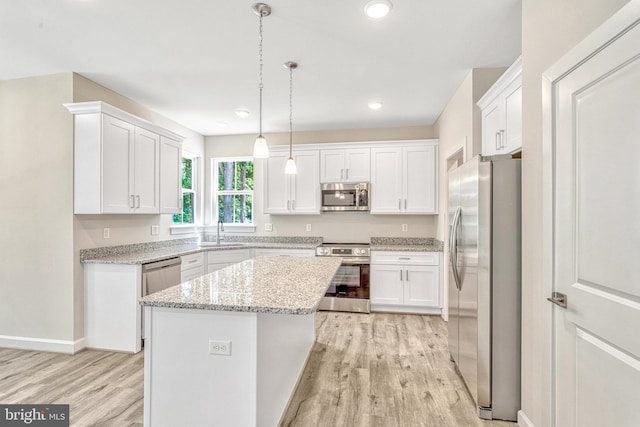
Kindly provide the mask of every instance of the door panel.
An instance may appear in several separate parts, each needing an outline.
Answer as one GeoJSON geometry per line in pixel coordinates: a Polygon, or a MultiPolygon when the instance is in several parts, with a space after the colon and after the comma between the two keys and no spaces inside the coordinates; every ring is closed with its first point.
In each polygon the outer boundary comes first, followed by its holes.
{"type": "Polygon", "coordinates": [[[605,47],[552,85],[555,96],[555,167],[554,268],[554,291],[567,294],[567,309],[555,308],[556,426],[574,427],[607,425],[626,426],[640,425],[639,396],[636,388],[640,382],[640,338],[631,325],[640,325],[640,275],[636,265],[640,256],[640,224],[637,219],[640,206],[640,143],[640,103],[637,96],[640,91],[640,29],[638,25],[623,35],[605,47]]]}
{"type": "Polygon", "coordinates": [[[136,199],[136,213],[159,213],[159,135],[136,127],[135,136],[135,150],[134,159],[135,163],[134,172],[134,192],[136,199]]]}
{"type": "MultiPolygon", "coordinates": [[[[266,163],[265,172],[264,195],[264,213],[271,214],[276,214],[289,213],[290,199],[290,176],[284,173],[286,162],[288,158],[288,153],[271,153],[269,158],[263,161],[266,163]]],[[[296,167],[300,170],[300,164],[296,167]]]]}
{"type": "Polygon", "coordinates": [[[413,266],[409,267],[405,266],[404,297],[404,305],[410,306],[429,307],[439,307],[439,266],[413,266]]]}
{"type": "Polygon", "coordinates": [[[375,265],[371,265],[370,299],[372,304],[387,304],[398,305],[403,303],[403,290],[401,278],[402,270],[399,266],[375,265]]]}
{"type": "Polygon", "coordinates": [[[403,167],[404,211],[408,213],[435,213],[435,179],[436,175],[434,172],[436,159],[435,154],[436,150],[434,146],[428,146],[424,147],[408,147],[403,149],[403,167]]]}
{"type": "Polygon", "coordinates": [[[103,190],[102,209],[103,213],[127,213],[133,210],[131,199],[133,192],[133,160],[134,126],[123,121],[107,115],[103,115],[103,137],[102,184],[103,190]]]}
{"type": "Polygon", "coordinates": [[[292,200],[291,213],[298,214],[316,214],[320,213],[320,194],[319,171],[319,155],[317,150],[304,151],[293,152],[297,168],[297,173],[292,176],[293,189],[291,196],[292,200]]]}
{"type": "Polygon", "coordinates": [[[371,204],[372,202],[371,213],[398,213],[401,209],[402,189],[401,191],[402,180],[401,176],[402,160],[402,152],[401,148],[373,148],[371,151],[372,172],[371,204]]]}

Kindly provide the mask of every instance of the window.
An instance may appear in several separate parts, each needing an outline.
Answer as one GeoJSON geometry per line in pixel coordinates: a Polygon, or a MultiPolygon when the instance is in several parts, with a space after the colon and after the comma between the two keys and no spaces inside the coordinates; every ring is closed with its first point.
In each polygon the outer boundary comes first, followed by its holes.
{"type": "Polygon", "coordinates": [[[214,210],[217,214],[215,220],[222,219],[223,223],[228,224],[253,224],[253,206],[254,172],[253,162],[251,158],[221,158],[213,160],[214,186],[214,195],[213,196],[214,210]]]}
{"type": "Polygon", "coordinates": [[[173,224],[195,224],[195,203],[196,199],[195,180],[195,159],[190,156],[186,153],[183,153],[184,157],[182,159],[181,175],[183,203],[183,212],[180,214],[173,214],[173,224]]]}

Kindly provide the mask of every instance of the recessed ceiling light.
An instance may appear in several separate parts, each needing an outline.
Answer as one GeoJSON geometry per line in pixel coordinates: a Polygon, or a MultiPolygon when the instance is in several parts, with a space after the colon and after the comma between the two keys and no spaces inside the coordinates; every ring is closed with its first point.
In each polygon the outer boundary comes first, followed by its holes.
{"type": "Polygon", "coordinates": [[[371,0],[365,5],[364,10],[367,16],[374,19],[379,19],[385,17],[389,13],[392,8],[392,3],[387,0],[371,0]]]}
{"type": "Polygon", "coordinates": [[[249,111],[243,110],[236,110],[235,113],[238,117],[245,118],[249,116],[249,111]]]}
{"type": "Polygon", "coordinates": [[[381,108],[382,107],[382,103],[375,101],[368,103],[368,107],[373,110],[377,110],[381,108]]]}
{"type": "Polygon", "coordinates": [[[223,121],[220,121],[216,122],[216,124],[218,127],[226,127],[228,123],[223,121]]]}

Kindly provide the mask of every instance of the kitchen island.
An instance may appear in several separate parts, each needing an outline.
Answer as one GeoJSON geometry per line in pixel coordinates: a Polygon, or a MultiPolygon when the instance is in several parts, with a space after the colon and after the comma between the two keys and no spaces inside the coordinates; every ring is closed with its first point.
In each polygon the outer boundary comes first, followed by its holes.
{"type": "Polygon", "coordinates": [[[143,298],[140,303],[145,309],[144,409],[145,426],[276,426],[294,389],[315,339],[314,319],[316,310],[340,264],[340,259],[320,258],[258,257],[228,267],[143,298]]]}

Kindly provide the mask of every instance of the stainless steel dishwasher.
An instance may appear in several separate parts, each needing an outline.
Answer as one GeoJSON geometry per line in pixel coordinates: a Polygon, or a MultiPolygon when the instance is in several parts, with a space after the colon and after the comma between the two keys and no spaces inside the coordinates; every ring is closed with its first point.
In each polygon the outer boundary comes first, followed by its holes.
{"type": "MultiPolygon", "coordinates": [[[[142,297],[165,289],[176,285],[181,282],[181,258],[178,257],[142,265],[142,297]]],[[[141,317],[141,336],[143,340],[145,339],[144,310],[142,310],[141,317]]]]}
{"type": "Polygon", "coordinates": [[[181,258],[178,257],[142,265],[142,297],[160,291],[180,283],[181,273],[181,258]]]}

